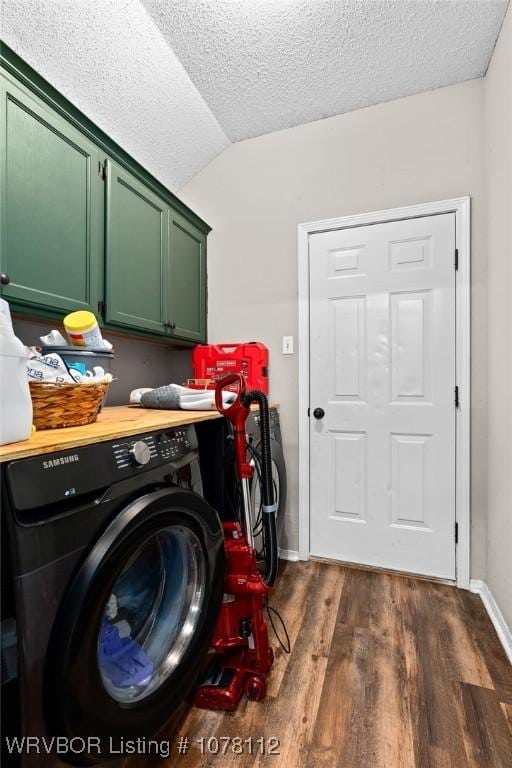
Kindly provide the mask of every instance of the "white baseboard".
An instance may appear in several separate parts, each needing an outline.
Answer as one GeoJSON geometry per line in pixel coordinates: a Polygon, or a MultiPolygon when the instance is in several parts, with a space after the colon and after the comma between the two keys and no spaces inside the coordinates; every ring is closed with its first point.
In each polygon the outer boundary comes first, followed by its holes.
{"type": "Polygon", "coordinates": [[[500,641],[510,662],[512,663],[512,631],[508,626],[492,593],[486,583],[482,580],[470,579],[470,591],[479,594],[490,619],[494,626],[500,641]]]}
{"type": "Polygon", "coordinates": [[[285,560],[292,561],[294,562],[299,561],[299,552],[295,550],[292,550],[279,548],[279,558],[285,560]]]}

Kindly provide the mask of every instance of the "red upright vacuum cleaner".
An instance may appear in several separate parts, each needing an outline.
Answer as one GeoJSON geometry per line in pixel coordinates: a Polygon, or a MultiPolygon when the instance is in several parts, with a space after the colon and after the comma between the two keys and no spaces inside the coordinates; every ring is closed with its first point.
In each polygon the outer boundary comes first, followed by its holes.
{"type": "Polygon", "coordinates": [[[272,476],[268,402],[264,393],[258,390],[246,391],[244,377],[239,374],[231,374],[218,381],[215,397],[217,410],[231,422],[233,430],[236,469],[242,492],[242,509],[241,522],[223,522],[227,566],[224,589],[224,599],[211,644],[215,657],[206,677],[196,691],[194,703],[201,708],[227,711],[235,709],[244,693],[249,699],[258,701],[264,698],[266,691],[266,677],[273,662],[273,652],[270,646],[264,612],[267,596],[274,584],[277,572],[278,556],[276,525],[276,506],[272,476]],[[265,573],[261,573],[258,566],[254,544],[250,486],[254,468],[248,461],[247,451],[246,422],[252,402],[259,403],[261,438],[261,486],[263,517],[263,531],[267,565],[265,573]],[[227,407],[223,406],[222,393],[225,387],[237,385],[236,400],[227,407]]]}

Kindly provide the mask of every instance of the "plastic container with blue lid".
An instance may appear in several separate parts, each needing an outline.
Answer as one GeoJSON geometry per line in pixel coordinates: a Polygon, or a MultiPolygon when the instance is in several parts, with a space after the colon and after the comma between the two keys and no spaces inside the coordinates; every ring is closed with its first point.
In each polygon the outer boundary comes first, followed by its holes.
{"type": "Polygon", "coordinates": [[[92,349],[81,349],[75,346],[61,346],[43,345],[41,354],[45,355],[53,353],[59,354],[62,358],[67,367],[77,370],[82,374],[85,374],[87,370],[93,372],[94,367],[99,366],[103,368],[105,372],[112,373],[112,362],[114,358],[114,353],[101,349],[96,350],[92,349]]]}

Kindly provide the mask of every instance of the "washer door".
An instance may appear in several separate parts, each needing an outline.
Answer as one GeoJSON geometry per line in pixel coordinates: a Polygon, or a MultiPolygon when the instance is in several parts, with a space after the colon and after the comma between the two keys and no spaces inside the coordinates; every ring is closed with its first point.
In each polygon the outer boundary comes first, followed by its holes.
{"type": "Polygon", "coordinates": [[[77,763],[97,762],[108,757],[117,757],[125,739],[156,736],[167,726],[169,732],[182,710],[185,700],[202,668],[222,599],[224,568],[223,534],[217,514],[202,497],[186,490],[172,488],[153,492],[137,499],[116,516],[86,558],[65,595],[52,632],[47,662],[46,687],[46,713],[50,732],[57,736],[100,739],[100,747],[83,754],[68,753],[66,760],[77,763]]]}

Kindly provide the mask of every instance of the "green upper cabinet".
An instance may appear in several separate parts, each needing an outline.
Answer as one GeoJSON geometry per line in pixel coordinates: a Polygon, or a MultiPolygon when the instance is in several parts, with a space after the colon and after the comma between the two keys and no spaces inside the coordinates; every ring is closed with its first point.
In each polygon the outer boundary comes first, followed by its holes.
{"type": "Polygon", "coordinates": [[[167,309],[167,294],[165,288],[168,278],[168,205],[133,176],[110,159],[107,163],[107,175],[105,275],[106,283],[106,321],[136,329],[145,329],[158,333],[166,333],[167,309]]]}
{"type": "Polygon", "coordinates": [[[14,311],[31,312],[40,316],[60,317],[75,309],[87,309],[95,313],[106,329],[123,330],[188,344],[206,341],[206,240],[209,226],[18,57],[3,43],[0,49],[0,271],[9,277],[0,289],[14,311]]]}
{"type": "Polygon", "coordinates": [[[171,209],[165,202],[131,174],[113,162],[107,161],[106,260],[106,322],[137,329],[141,328],[187,341],[204,341],[206,322],[206,236],[185,218],[171,209]]]}
{"type": "Polygon", "coordinates": [[[2,74],[0,78],[1,93],[1,161],[2,217],[0,263],[2,272],[9,274],[10,283],[2,288],[2,294],[9,300],[41,309],[62,312],[77,309],[88,309],[97,312],[101,286],[101,261],[103,257],[103,183],[98,174],[99,155],[95,146],[40,100],[2,74]]]}
{"type": "Polygon", "coordinates": [[[172,329],[172,334],[176,337],[200,342],[205,340],[206,334],[206,236],[183,217],[171,211],[170,220],[170,262],[169,285],[169,317],[172,329]]]}

